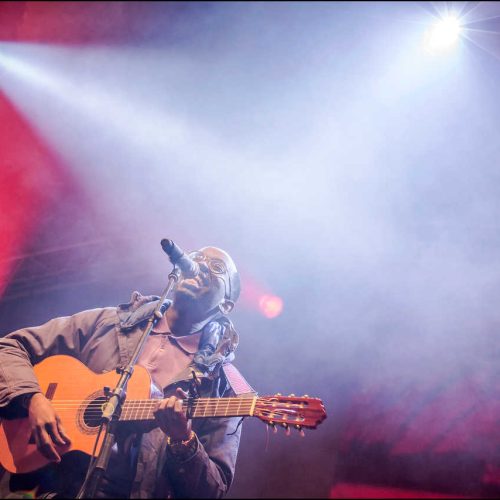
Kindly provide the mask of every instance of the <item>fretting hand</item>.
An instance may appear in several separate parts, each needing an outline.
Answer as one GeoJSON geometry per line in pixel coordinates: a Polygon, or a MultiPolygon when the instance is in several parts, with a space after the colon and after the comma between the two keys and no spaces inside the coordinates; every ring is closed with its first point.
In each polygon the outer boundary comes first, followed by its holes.
{"type": "Polygon", "coordinates": [[[169,436],[172,441],[180,441],[187,440],[191,433],[191,420],[187,418],[182,403],[189,395],[180,388],[177,388],[174,396],[161,400],[158,405],[154,413],[155,418],[163,432],[169,436]]]}

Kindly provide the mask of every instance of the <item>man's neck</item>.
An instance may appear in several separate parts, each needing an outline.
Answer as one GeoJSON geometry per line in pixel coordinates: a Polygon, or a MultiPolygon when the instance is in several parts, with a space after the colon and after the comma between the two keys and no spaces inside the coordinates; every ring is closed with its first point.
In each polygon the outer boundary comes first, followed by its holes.
{"type": "Polygon", "coordinates": [[[169,328],[173,335],[178,336],[183,336],[195,333],[201,330],[212,318],[211,316],[200,321],[194,321],[188,314],[183,314],[174,307],[172,305],[166,312],[164,318],[161,320],[167,322],[169,328]]]}

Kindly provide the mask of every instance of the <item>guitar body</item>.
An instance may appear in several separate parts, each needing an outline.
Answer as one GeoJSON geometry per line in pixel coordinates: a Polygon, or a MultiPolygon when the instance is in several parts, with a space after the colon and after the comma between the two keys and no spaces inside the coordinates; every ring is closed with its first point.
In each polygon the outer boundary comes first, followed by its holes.
{"type": "MultiPolygon", "coordinates": [[[[72,444],[63,446],[55,445],[60,456],[71,450],[79,450],[90,455],[93,451],[100,422],[100,408],[105,402],[104,387],[114,388],[120,376],[114,371],[97,375],[75,358],[63,355],[49,357],[35,366],[34,370],[42,391],[52,403],[72,444]]],[[[0,461],[5,469],[14,473],[26,473],[40,468],[51,462],[40,454],[32,437],[28,418],[1,421],[0,430],[0,461]]],[[[150,376],[145,368],[136,365],[127,386],[127,399],[150,399],[150,376]]]]}

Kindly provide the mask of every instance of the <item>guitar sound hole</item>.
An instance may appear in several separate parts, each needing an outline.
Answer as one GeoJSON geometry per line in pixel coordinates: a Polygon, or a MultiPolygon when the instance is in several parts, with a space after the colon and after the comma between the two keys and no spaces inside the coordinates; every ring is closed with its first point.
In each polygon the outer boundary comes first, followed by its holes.
{"type": "Polygon", "coordinates": [[[92,428],[98,428],[101,422],[102,410],[103,406],[107,399],[103,396],[98,398],[91,401],[85,410],[83,414],[83,421],[86,426],[92,428]]]}

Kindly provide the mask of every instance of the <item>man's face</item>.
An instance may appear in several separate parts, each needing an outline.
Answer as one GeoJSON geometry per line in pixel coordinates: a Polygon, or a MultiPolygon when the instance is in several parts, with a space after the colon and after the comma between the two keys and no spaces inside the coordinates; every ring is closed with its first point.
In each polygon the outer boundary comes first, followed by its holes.
{"type": "Polygon", "coordinates": [[[229,303],[230,288],[231,284],[230,277],[234,265],[228,255],[224,252],[214,247],[205,247],[199,251],[188,254],[199,266],[200,272],[195,278],[181,278],[175,290],[174,301],[176,307],[193,316],[193,321],[199,321],[213,314],[218,305],[229,303]]]}

